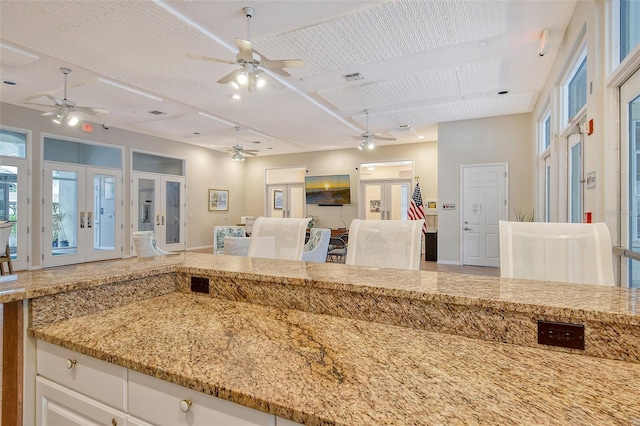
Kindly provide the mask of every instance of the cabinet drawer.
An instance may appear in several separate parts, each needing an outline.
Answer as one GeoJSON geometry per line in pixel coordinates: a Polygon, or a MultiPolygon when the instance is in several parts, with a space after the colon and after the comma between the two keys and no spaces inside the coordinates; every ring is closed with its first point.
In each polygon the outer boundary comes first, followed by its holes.
{"type": "Polygon", "coordinates": [[[161,425],[188,425],[193,426],[202,425],[255,426],[253,425],[275,426],[275,416],[171,383],[133,371],[129,371],[129,406],[131,415],[151,423],[161,425]],[[187,413],[181,412],[181,401],[183,406],[187,413]],[[190,406],[185,402],[190,401],[190,406]]]}
{"type": "Polygon", "coordinates": [[[107,406],[41,377],[36,377],[36,424],[44,426],[61,426],[111,425],[116,426],[126,424],[124,413],[107,406]]]}
{"type": "Polygon", "coordinates": [[[37,340],[37,374],[61,385],[120,410],[126,411],[126,401],[127,369],[123,367],[112,364],[39,340],[37,340]]]}

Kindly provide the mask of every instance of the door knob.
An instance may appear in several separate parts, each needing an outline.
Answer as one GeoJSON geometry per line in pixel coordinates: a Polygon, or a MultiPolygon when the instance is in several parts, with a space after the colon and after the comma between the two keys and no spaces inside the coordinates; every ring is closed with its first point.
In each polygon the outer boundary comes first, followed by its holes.
{"type": "Polygon", "coordinates": [[[466,231],[468,231],[472,230],[472,229],[468,227],[466,227],[462,228],[466,231]]]}

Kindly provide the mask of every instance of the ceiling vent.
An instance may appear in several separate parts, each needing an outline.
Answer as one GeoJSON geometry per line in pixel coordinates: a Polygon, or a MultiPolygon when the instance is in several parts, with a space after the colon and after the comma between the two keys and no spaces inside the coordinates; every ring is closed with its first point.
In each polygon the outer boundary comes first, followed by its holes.
{"type": "Polygon", "coordinates": [[[411,126],[407,124],[403,124],[398,126],[398,129],[402,131],[406,131],[411,130],[411,126]]]}
{"type": "Polygon", "coordinates": [[[149,111],[150,114],[157,115],[163,115],[167,113],[161,111],[155,110],[151,111],[149,111]]]}
{"type": "Polygon", "coordinates": [[[364,79],[364,78],[360,73],[356,72],[357,73],[348,74],[343,77],[348,81],[354,81],[364,79]]]}

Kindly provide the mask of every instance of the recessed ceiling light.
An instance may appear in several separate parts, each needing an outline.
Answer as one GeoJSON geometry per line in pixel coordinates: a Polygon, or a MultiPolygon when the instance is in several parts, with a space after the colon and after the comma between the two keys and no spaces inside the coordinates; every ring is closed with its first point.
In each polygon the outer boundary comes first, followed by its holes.
{"type": "Polygon", "coordinates": [[[261,144],[261,141],[259,141],[255,140],[257,141],[252,141],[252,143],[257,144],[261,144]]]}
{"type": "Polygon", "coordinates": [[[269,150],[274,149],[271,147],[266,148],[269,150]]]}
{"type": "Polygon", "coordinates": [[[232,99],[237,100],[241,99],[241,95],[237,94],[233,94],[231,97],[232,99]]]}
{"type": "Polygon", "coordinates": [[[194,135],[200,135],[200,132],[193,132],[194,135]]]}
{"type": "Polygon", "coordinates": [[[500,95],[504,95],[509,93],[509,91],[503,90],[504,91],[499,91],[498,94],[500,95]]]}
{"type": "Polygon", "coordinates": [[[6,80],[1,81],[5,84],[10,85],[16,86],[15,85],[17,84],[14,81],[6,80]]]}
{"type": "Polygon", "coordinates": [[[418,138],[419,139],[424,139],[424,136],[423,135],[419,135],[418,138]]]}

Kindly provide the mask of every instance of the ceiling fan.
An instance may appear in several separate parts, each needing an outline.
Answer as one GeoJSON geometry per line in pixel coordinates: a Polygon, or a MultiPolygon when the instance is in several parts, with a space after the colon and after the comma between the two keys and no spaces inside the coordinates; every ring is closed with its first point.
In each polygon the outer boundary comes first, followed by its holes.
{"type": "Polygon", "coordinates": [[[377,133],[373,133],[369,131],[369,116],[370,110],[366,109],[364,111],[366,115],[366,131],[355,139],[361,139],[362,141],[358,147],[359,150],[369,149],[373,149],[375,146],[374,140],[380,140],[395,141],[397,138],[389,137],[385,137],[377,133]]]}
{"type": "Polygon", "coordinates": [[[72,127],[77,124],[79,120],[77,116],[72,112],[82,112],[96,116],[100,113],[105,114],[109,113],[108,109],[82,106],[77,106],[75,102],[67,99],[67,76],[72,70],[63,66],[60,70],[64,75],[64,98],[62,99],[53,96],[49,94],[31,96],[25,99],[26,103],[43,106],[51,106],[30,102],[32,100],[44,96],[48,98],[55,104],[55,108],[52,110],[41,114],[44,116],[54,116],[53,121],[57,124],[65,123],[72,127]]]}
{"type": "Polygon", "coordinates": [[[236,145],[227,151],[230,154],[233,161],[244,161],[246,156],[255,156],[260,151],[256,150],[246,149],[242,147],[239,143],[239,135],[240,127],[235,127],[237,139],[236,145]]]}
{"type": "MultiPolygon", "coordinates": [[[[234,61],[189,53],[187,54],[188,58],[206,60],[216,62],[241,66],[241,68],[231,72],[217,81],[217,83],[224,84],[231,83],[237,90],[242,85],[247,84],[249,92],[255,92],[257,88],[263,87],[266,83],[263,77],[264,70],[269,70],[282,76],[287,77],[291,75],[283,68],[296,68],[304,66],[303,60],[299,59],[270,60],[252,48],[250,40],[250,22],[252,17],[255,13],[255,9],[251,7],[244,7],[243,10],[247,19],[247,39],[236,38],[236,43],[239,50],[234,61]],[[254,52],[258,55],[260,59],[254,57],[254,52]]],[[[272,78],[271,81],[276,88],[284,87],[276,80],[272,78]]]]}

